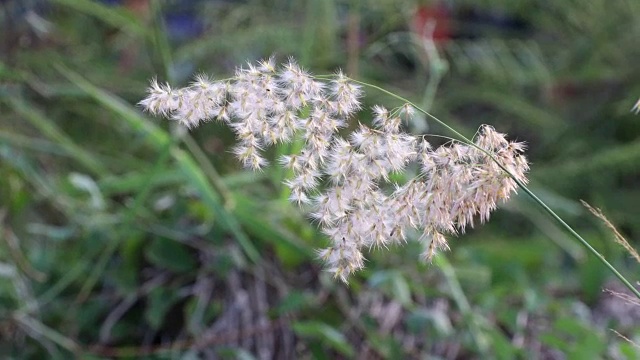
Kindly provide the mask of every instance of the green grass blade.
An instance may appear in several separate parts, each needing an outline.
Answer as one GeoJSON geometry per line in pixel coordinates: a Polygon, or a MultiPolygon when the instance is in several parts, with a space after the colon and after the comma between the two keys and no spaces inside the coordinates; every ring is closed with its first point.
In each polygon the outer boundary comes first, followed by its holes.
{"type": "Polygon", "coordinates": [[[184,177],[179,173],[172,169],[166,169],[156,174],[153,179],[150,179],[146,173],[146,168],[142,168],[137,171],[128,174],[115,176],[107,176],[99,181],[99,186],[104,196],[108,196],[119,193],[124,193],[137,191],[140,188],[146,183],[150,183],[154,186],[161,186],[174,185],[183,181],[184,177]]]}
{"type": "Polygon", "coordinates": [[[55,155],[66,156],[72,156],[65,149],[56,143],[41,139],[22,135],[17,133],[6,131],[0,129],[0,143],[10,144],[10,145],[21,148],[55,155]]]}
{"type": "Polygon", "coordinates": [[[457,104],[484,103],[492,106],[500,111],[517,117],[530,127],[544,132],[553,133],[560,131],[566,128],[566,122],[560,117],[550,111],[542,109],[519,96],[514,95],[504,91],[495,91],[488,89],[485,84],[481,86],[465,86],[457,89],[455,100],[451,99],[451,103],[453,106],[453,100],[457,104]]]}
{"type": "Polygon", "coordinates": [[[152,169],[148,174],[149,181],[145,183],[136,191],[136,195],[133,202],[133,206],[126,210],[123,221],[119,225],[117,235],[110,239],[103,250],[92,269],[90,274],[85,281],[76,298],[78,302],[83,302],[90,294],[93,288],[102,276],[112,256],[117,250],[124,238],[134,233],[133,224],[135,223],[136,215],[141,213],[141,209],[144,203],[154,186],[153,181],[157,173],[161,171],[169,155],[169,143],[160,153],[152,169]]]}
{"type": "Polygon", "coordinates": [[[166,79],[173,82],[172,73],[172,66],[173,62],[172,57],[172,52],[168,41],[161,9],[161,3],[157,0],[151,0],[151,7],[153,19],[152,34],[153,48],[157,50],[160,59],[163,72],[166,79]]]}
{"type": "Polygon", "coordinates": [[[114,27],[139,36],[148,37],[149,33],[146,27],[141,23],[139,18],[122,7],[110,7],[96,1],[86,0],[51,0],[53,3],[64,6],[77,11],[94,17],[105,23],[114,27]]]}
{"type": "Polygon", "coordinates": [[[191,155],[171,144],[172,140],[169,134],[142,116],[130,105],[114,95],[95,86],[76,73],[61,65],[55,66],[60,73],[98,102],[102,106],[118,115],[120,119],[128,124],[133,130],[145,134],[150,145],[159,151],[167,146],[171,145],[170,153],[188,182],[198,191],[203,200],[211,209],[226,229],[232,233],[243,249],[246,255],[254,262],[259,262],[260,256],[258,251],[243,230],[235,217],[224,208],[219,195],[214,189],[191,155]]]}
{"type": "Polygon", "coordinates": [[[606,173],[614,172],[620,174],[632,174],[640,169],[640,139],[636,141],[621,145],[600,150],[589,157],[574,159],[556,165],[552,165],[536,169],[534,175],[540,179],[560,179],[564,177],[569,178],[576,178],[587,174],[606,173]]]}
{"type": "Polygon", "coordinates": [[[85,149],[79,146],[40,111],[36,109],[33,104],[29,104],[23,100],[16,98],[8,98],[7,100],[11,108],[19,115],[25,119],[41,132],[55,143],[64,148],[67,153],[92,172],[97,175],[101,176],[107,173],[106,170],[96,158],[85,149]]]}
{"type": "Polygon", "coordinates": [[[279,247],[285,248],[293,253],[295,253],[297,257],[301,259],[306,257],[310,259],[315,257],[314,251],[299,240],[301,239],[289,233],[280,226],[270,221],[268,216],[255,216],[261,212],[260,206],[247,197],[236,195],[234,198],[235,207],[234,212],[242,223],[253,236],[267,243],[271,243],[279,247]]]}
{"type": "Polygon", "coordinates": [[[214,190],[204,174],[189,154],[177,148],[173,148],[171,153],[177,161],[185,176],[201,195],[203,200],[214,212],[222,221],[230,232],[234,235],[250,260],[256,263],[261,259],[258,251],[243,230],[235,217],[227,212],[222,203],[220,197],[214,190]]]}
{"type": "Polygon", "coordinates": [[[450,289],[452,298],[467,321],[468,329],[478,350],[485,358],[488,354],[489,348],[489,341],[485,333],[481,330],[479,322],[479,315],[475,314],[457,278],[454,267],[451,264],[446,257],[440,254],[435,257],[434,261],[441,270],[450,289]]]}

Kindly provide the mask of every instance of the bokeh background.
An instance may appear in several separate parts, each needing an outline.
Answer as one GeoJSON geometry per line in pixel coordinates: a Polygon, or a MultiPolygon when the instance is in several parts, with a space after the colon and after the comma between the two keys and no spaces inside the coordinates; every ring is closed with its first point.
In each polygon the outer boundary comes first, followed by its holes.
{"type": "MultiPolygon", "coordinates": [[[[451,250],[429,265],[419,259],[419,244],[368,252],[367,268],[345,285],[325,274],[313,251],[327,242],[302,211],[287,202],[282,171],[274,167],[256,175],[242,169],[229,152],[234,140],[230,130],[213,122],[188,132],[171,122],[146,116],[137,106],[152,76],[182,87],[199,71],[222,79],[231,75],[237,65],[273,55],[281,62],[292,56],[317,75],[343,69],[354,78],[375,83],[415,101],[468,136],[485,122],[529,145],[531,188],[634,282],[640,268],[612,239],[612,234],[578,203],[581,198],[602,209],[634,246],[640,235],[640,116],[630,111],[640,96],[640,0],[575,0],[557,1],[509,0],[457,1],[289,0],[165,0],[1,0],[0,11],[0,357],[18,359],[170,359],[348,359],[637,359],[640,352],[629,340],[640,342],[640,309],[602,290],[624,291],[607,270],[524,196],[518,196],[497,211],[490,222],[450,241],[451,250]]],[[[417,118],[406,130],[451,136],[429,120],[417,118]]],[[[369,90],[364,104],[399,105],[386,95],[369,90]]],[[[270,157],[293,150],[284,146],[270,150],[270,157]]]]}

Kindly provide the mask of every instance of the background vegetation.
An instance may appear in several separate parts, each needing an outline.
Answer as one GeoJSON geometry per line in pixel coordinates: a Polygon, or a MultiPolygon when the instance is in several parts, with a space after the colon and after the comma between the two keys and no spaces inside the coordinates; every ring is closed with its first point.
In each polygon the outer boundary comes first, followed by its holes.
{"type": "MultiPolygon", "coordinates": [[[[288,203],[277,167],[256,175],[243,170],[228,152],[234,141],[231,131],[213,122],[191,132],[143,114],[136,106],[152,76],[183,86],[196,71],[227,78],[238,64],[274,54],[281,60],[292,54],[315,73],[329,73],[342,66],[352,77],[374,82],[417,102],[469,136],[484,122],[530,145],[532,188],[632,280],[638,279],[638,266],[611,240],[612,235],[581,207],[578,198],[600,207],[631,241],[640,237],[637,203],[640,198],[640,118],[629,111],[640,96],[640,2],[632,0],[553,1],[503,0],[441,2],[312,0],[308,1],[176,1],[4,0],[0,20],[0,355],[15,359],[68,358],[194,359],[215,358],[362,358],[635,359],[640,351],[609,329],[640,342],[640,310],[601,290],[624,291],[605,269],[523,196],[515,198],[494,215],[491,222],[451,241],[452,250],[431,265],[420,262],[418,244],[370,253],[367,267],[346,286],[324,274],[312,251],[326,241],[304,214],[288,203]],[[421,30],[429,18],[437,19],[433,37],[421,30]]],[[[449,135],[427,120],[410,123],[411,131],[449,135]]],[[[385,95],[369,91],[366,104],[396,104],[385,95]]]]}

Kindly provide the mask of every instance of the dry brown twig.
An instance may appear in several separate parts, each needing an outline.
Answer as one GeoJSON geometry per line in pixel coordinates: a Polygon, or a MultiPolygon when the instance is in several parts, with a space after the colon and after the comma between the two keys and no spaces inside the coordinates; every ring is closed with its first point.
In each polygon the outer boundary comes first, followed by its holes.
{"type": "MultiPolygon", "coordinates": [[[[640,257],[637,252],[622,235],[608,218],[604,214],[601,209],[593,207],[583,200],[580,202],[595,216],[600,219],[603,223],[614,235],[614,241],[620,245],[640,264],[640,257]]],[[[636,306],[640,306],[640,302],[633,296],[607,289],[605,289],[606,292],[628,303],[636,306]]],[[[640,345],[630,339],[614,329],[609,329],[619,337],[627,342],[636,348],[640,349],[640,345]]]]}
{"type": "Polygon", "coordinates": [[[620,233],[617,229],[599,208],[595,208],[591,206],[585,201],[581,200],[581,203],[595,216],[600,219],[607,228],[611,230],[614,235],[614,240],[620,245],[640,264],[640,256],[638,253],[620,233]]]}

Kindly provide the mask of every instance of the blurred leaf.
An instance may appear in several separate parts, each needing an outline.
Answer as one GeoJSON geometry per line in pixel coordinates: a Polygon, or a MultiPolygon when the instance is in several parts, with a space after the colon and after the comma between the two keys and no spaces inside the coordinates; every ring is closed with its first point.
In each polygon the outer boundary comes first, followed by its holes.
{"type": "Polygon", "coordinates": [[[621,353],[625,356],[626,356],[626,359],[636,359],[640,357],[640,348],[638,348],[638,345],[628,342],[624,340],[619,343],[619,349],[621,353]]]}
{"type": "Polygon", "coordinates": [[[46,224],[32,222],[26,225],[26,229],[30,235],[35,235],[46,236],[47,240],[58,241],[65,241],[70,239],[77,234],[78,229],[74,226],[70,225],[64,226],[53,226],[46,224]]]}
{"type": "MultiPolygon", "coordinates": [[[[538,208],[532,207],[530,202],[519,197],[512,206],[518,211],[522,213],[530,221],[538,227],[538,229],[576,261],[582,261],[587,257],[586,250],[570,236],[554,221],[549,217],[547,213],[538,208]]],[[[568,201],[557,196],[556,199],[553,199],[547,204],[552,203],[554,208],[561,210],[569,209],[576,212],[581,212],[579,208],[574,208],[577,204],[568,201]],[[560,208],[556,205],[565,201],[566,206],[560,208]]],[[[551,198],[549,195],[547,198],[551,198]]]]}
{"type": "Polygon", "coordinates": [[[224,305],[217,301],[207,301],[206,299],[194,296],[188,299],[184,307],[184,313],[187,320],[187,328],[191,335],[201,336],[203,329],[205,329],[207,325],[213,322],[220,314],[224,308],[224,305]]]}
{"type": "Polygon", "coordinates": [[[273,244],[278,254],[279,259],[285,264],[289,266],[297,266],[303,261],[307,260],[314,257],[314,253],[312,249],[308,247],[290,233],[280,224],[271,221],[269,215],[255,216],[264,211],[264,206],[260,207],[248,197],[236,195],[233,200],[235,204],[234,213],[242,224],[252,235],[268,244],[273,244]]]}
{"type": "Polygon", "coordinates": [[[410,312],[409,316],[406,317],[406,325],[409,330],[417,335],[424,333],[430,324],[436,331],[438,335],[442,335],[444,336],[451,335],[454,331],[451,320],[445,311],[439,311],[436,309],[431,310],[417,309],[410,312]]]}
{"type": "Polygon", "coordinates": [[[406,355],[411,351],[404,351],[401,343],[396,339],[392,336],[386,335],[382,335],[376,332],[368,332],[367,335],[367,339],[371,347],[385,359],[393,359],[410,358],[406,355]]]}
{"type": "Polygon", "coordinates": [[[99,186],[102,192],[106,195],[116,194],[121,193],[134,192],[145,184],[149,184],[151,181],[151,186],[155,187],[160,186],[166,186],[178,184],[184,181],[184,175],[176,171],[172,168],[165,168],[154,175],[152,179],[149,178],[147,169],[141,169],[125,174],[114,176],[107,176],[99,181],[99,186]]]}
{"type": "Polygon", "coordinates": [[[487,332],[492,346],[492,351],[496,359],[501,359],[508,360],[517,358],[521,358],[516,356],[519,352],[517,347],[512,344],[502,331],[498,331],[497,329],[492,329],[487,332]]]}
{"type": "MultiPolygon", "coordinates": [[[[260,45],[260,46],[277,49],[279,53],[285,54],[294,53],[299,50],[300,41],[298,40],[294,29],[287,25],[281,23],[257,24],[251,27],[245,27],[234,29],[233,31],[225,32],[223,37],[218,34],[212,33],[188,43],[184,44],[176,50],[175,55],[176,61],[187,62],[208,63],[212,56],[219,56],[219,54],[226,54],[231,57],[232,54],[239,52],[239,49],[260,45]]],[[[239,54],[236,56],[245,56],[239,54]]]]}
{"type": "Polygon", "coordinates": [[[466,40],[454,39],[444,44],[444,52],[448,54],[453,67],[464,74],[483,75],[494,81],[500,81],[507,84],[512,83],[520,84],[543,83],[550,81],[551,75],[542,54],[538,43],[530,40],[524,41],[516,39],[493,38],[466,40]]]}
{"type": "Polygon", "coordinates": [[[474,265],[462,263],[456,266],[456,274],[461,284],[467,291],[474,290],[483,291],[491,286],[492,270],[489,266],[481,265],[474,265]]]}
{"type": "Polygon", "coordinates": [[[404,306],[410,306],[412,302],[411,297],[411,292],[407,280],[399,271],[391,270],[385,270],[381,271],[377,271],[369,278],[368,282],[370,286],[376,288],[380,287],[386,290],[389,296],[394,298],[404,306]]]}
{"type": "Polygon", "coordinates": [[[304,51],[302,55],[301,62],[306,65],[318,68],[327,68],[336,60],[334,52],[335,46],[338,39],[337,8],[335,0],[310,0],[306,2],[307,9],[304,33],[304,51]]]}
{"type": "Polygon", "coordinates": [[[145,253],[148,260],[161,268],[165,268],[177,272],[186,272],[194,270],[197,265],[196,261],[187,249],[186,246],[175,241],[162,238],[158,238],[153,240],[149,246],[145,249],[145,253]]]}
{"type": "Polygon", "coordinates": [[[249,352],[243,349],[226,347],[222,347],[216,350],[216,354],[223,359],[242,360],[256,360],[256,358],[249,352]]]}
{"type": "Polygon", "coordinates": [[[481,103],[490,104],[498,110],[510,115],[517,117],[527,125],[538,129],[542,132],[553,134],[559,132],[567,126],[565,121],[560,117],[552,112],[546,110],[537,104],[530,103],[529,100],[516,93],[509,91],[493,91],[483,84],[477,87],[471,86],[467,86],[456,89],[456,95],[455,102],[462,104],[481,103]]]}
{"type": "Polygon", "coordinates": [[[66,6],[76,11],[90,15],[95,17],[101,21],[115,27],[140,36],[148,36],[148,29],[140,22],[138,17],[131,13],[124,7],[120,6],[116,7],[106,5],[96,1],[86,0],[50,0],[56,4],[66,6]]]}
{"type": "Polygon", "coordinates": [[[49,178],[43,174],[41,170],[36,168],[35,164],[29,159],[7,147],[0,146],[0,158],[4,159],[6,164],[8,164],[17,170],[25,180],[29,181],[34,190],[38,195],[51,200],[53,205],[57,207],[67,215],[73,217],[72,207],[69,200],[57,192],[54,186],[49,178]]]}
{"type": "Polygon", "coordinates": [[[612,171],[619,174],[631,174],[636,173],[640,168],[640,141],[635,141],[630,143],[606,148],[599,151],[584,158],[572,159],[561,158],[562,163],[538,167],[533,174],[542,181],[548,182],[550,180],[571,182],[583,175],[588,174],[595,174],[606,173],[610,176],[612,171]]]}
{"type": "Polygon", "coordinates": [[[312,306],[313,299],[311,295],[305,292],[296,290],[291,292],[284,297],[280,302],[277,308],[277,313],[281,315],[292,312],[294,313],[306,308],[312,306]]]}
{"type": "Polygon", "coordinates": [[[144,314],[145,319],[150,325],[153,330],[159,330],[163,324],[167,313],[178,299],[178,298],[175,292],[162,286],[158,286],[150,291],[147,297],[148,301],[144,314]]]}
{"type": "Polygon", "coordinates": [[[540,339],[543,343],[555,348],[568,355],[568,359],[573,360],[577,360],[591,358],[601,358],[607,346],[602,336],[596,330],[589,327],[582,323],[582,320],[574,318],[560,318],[555,321],[553,325],[553,332],[548,332],[542,335],[540,339]]]}
{"type": "Polygon", "coordinates": [[[69,174],[68,178],[71,184],[78,189],[87,192],[90,196],[90,205],[93,209],[98,210],[104,210],[105,206],[105,200],[98,187],[96,183],[90,176],[83,174],[73,172],[69,174]]]}
{"type": "Polygon", "coordinates": [[[68,152],[56,142],[52,142],[33,137],[29,137],[16,133],[0,130],[0,143],[10,144],[14,146],[26,149],[29,149],[46,153],[65,156],[71,156],[68,152]]]}
{"type": "Polygon", "coordinates": [[[220,202],[220,198],[190,155],[176,147],[171,146],[172,140],[167,133],[143,117],[129,105],[119,98],[103,90],[96,87],[71,70],[59,64],[57,68],[64,76],[83,90],[103,106],[115,113],[134,130],[149,136],[148,140],[158,151],[170,147],[170,153],[177,163],[188,181],[194,186],[201,196],[203,201],[211,208],[225,226],[235,237],[249,258],[254,262],[259,262],[260,254],[242,229],[235,217],[230,214],[220,202]]]}
{"type": "Polygon", "coordinates": [[[113,282],[118,290],[122,293],[128,293],[135,292],[139,286],[139,282],[140,268],[131,264],[125,263],[121,264],[110,271],[108,275],[102,275],[104,276],[108,276],[113,282]]]}
{"type": "Polygon", "coordinates": [[[322,322],[310,321],[305,322],[297,322],[292,325],[294,332],[299,336],[313,338],[320,340],[327,345],[344,355],[351,357],[355,355],[355,352],[353,348],[347,341],[343,334],[334,328],[322,322]]]}
{"type": "MultiPolygon", "coordinates": [[[[591,256],[586,258],[579,268],[580,289],[585,301],[588,303],[594,303],[601,297],[603,287],[609,275],[608,273],[602,271],[600,262],[594,257],[591,256]]],[[[595,243],[590,240],[591,245],[595,243]]]]}
{"type": "Polygon", "coordinates": [[[79,146],[56,126],[54,122],[48,119],[41,111],[37,110],[36,106],[18,98],[8,98],[9,104],[15,112],[19,114],[31,123],[31,124],[56,143],[64,148],[68,155],[74,158],[89,170],[100,176],[104,175],[107,171],[97,159],[90,153],[86,149],[79,146]]]}

